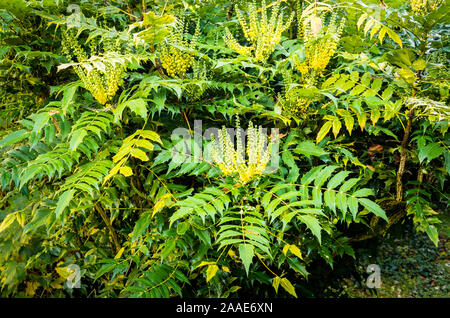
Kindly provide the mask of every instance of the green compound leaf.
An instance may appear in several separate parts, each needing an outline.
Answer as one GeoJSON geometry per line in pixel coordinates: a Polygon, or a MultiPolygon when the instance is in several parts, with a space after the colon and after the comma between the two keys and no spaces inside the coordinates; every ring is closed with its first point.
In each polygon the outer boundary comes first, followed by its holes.
{"type": "Polygon", "coordinates": [[[239,247],[239,254],[242,261],[244,265],[247,275],[248,276],[250,264],[252,263],[252,261],[254,254],[254,249],[253,245],[247,244],[240,244],[239,247]]]}

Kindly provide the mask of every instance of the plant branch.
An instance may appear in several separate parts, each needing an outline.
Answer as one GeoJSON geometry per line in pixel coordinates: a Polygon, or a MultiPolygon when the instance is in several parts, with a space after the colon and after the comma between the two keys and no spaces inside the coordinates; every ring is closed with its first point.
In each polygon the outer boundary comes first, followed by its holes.
{"type": "Polygon", "coordinates": [[[94,204],[94,207],[101,216],[103,220],[108,228],[110,232],[111,237],[115,247],[117,253],[120,249],[120,245],[115,231],[111,224],[109,219],[108,219],[106,214],[99,204],[94,204]]]}
{"type": "Polygon", "coordinates": [[[401,144],[400,151],[401,155],[399,167],[397,172],[396,189],[396,201],[398,202],[402,201],[403,195],[403,190],[402,177],[404,173],[407,153],[406,152],[406,147],[408,143],[410,133],[411,129],[414,112],[415,111],[411,110],[408,115],[408,120],[403,139],[401,144]]]}

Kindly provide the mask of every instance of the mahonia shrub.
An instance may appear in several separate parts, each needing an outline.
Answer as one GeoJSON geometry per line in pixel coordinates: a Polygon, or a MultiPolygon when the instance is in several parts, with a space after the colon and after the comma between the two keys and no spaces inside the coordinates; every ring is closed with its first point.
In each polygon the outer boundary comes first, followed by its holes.
{"type": "Polygon", "coordinates": [[[287,297],[324,296],[332,287],[315,283],[343,264],[352,264],[359,255],[355,244],[389,234],[394,225],[401,229],[409,223],[439,247],[442,216],[448,207],[449,146],[448,3],[441,1],[362,0],[358,1],[243,1],[233,0],[115,1],[34,1],[14,0],[0,3],[0,293],[2,297],[134,297],[157,298],[180,297],[287,297]]]}

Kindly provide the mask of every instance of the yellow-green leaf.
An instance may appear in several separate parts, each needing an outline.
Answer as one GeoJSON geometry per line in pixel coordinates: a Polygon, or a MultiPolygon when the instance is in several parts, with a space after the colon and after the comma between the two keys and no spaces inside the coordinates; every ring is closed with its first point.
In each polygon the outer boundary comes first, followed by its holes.
{"type": "Polygon", "coordinates": [[[276,292],[277,293],[278,293],[278,289],[281,279],[279,276],[277,276],[273,278],[273,282],[272,286],[273,286],[276,292]]]}
{"type": "Polygon", "coordinates": [[[233,293],[239,290],[240,289],[242,288],[239,286],[232,286],[229,290],[230,293],[233,293]]]}
{"type": "Polygon", "coordinates": [[[415,70],[420,71],[425,69],[427,64],[427,62],[423,59],[418,59],[414,61],[412,65],[415,70]]]}
{"type": "Polygon", "coordinates": [[[318,133],[317,137],[316,138],[316,143],[319,143],[328,133],[332,126],[332,121],[327,121],[321,128],[318,133]]]}
{"type": "Polygon", "coordinates": [[[358,19],[357,25],[358,31],[362,25],[367,17],[369,16],[367,15],[369,14],[365,13],[358,19]]]}
{"type": "Polygon", "coordinates": [[[113,163],[115,163],[123,159],[124,159],[125,156],[128,156],[132,148],[132,144],[123,142],[125,143],[120,147],[120,148],[118,152],[113,156],[113,163]]]}
{"type": "Polygon", "coordinates": [[[153,144],[147,140],[143,139],[137,139],[135,143],[136,146],[144,148],[148,150],[153,150],[154,148],[153,144]]]}
{"type": "Polygon", "coordinates": [[[15,213],[10,213],[12,214],[8,214],[0,225],[0,232],[4,231],[7,228],[16,220],[16,216],[15,213]]]}
{"type": "Polygon", "coordinates": [[[379,33],[378,35],[378,39],[379,39],[381,45],[383,42],[384,36],[386,35],[387,31],[387,30],[384,26],[379,33]]]}
{"type": "Polygon", "coordinates": [[[114,258],[115,259],[120,259],[120,258],[122,255],[125,249],[125,247],[122,247],[118,252],[114,258]]]}
{"type": "Polygon", "coordinates": [[[109,179],[118,173],[122,165],[126,160],[128,158],[123,158],[117,165],[112,168],[108,174],[104,179],[103,184],[105,184],[108,179],[109,179]]]}
{"type": "Polygon", "coordinates": [[[128,177],[132,175],[133,173],[131,168],[127,166],[125,166],[120,168],[120,173],[126,177],[128,177]]]}
{"type": "Polygon", "coordinates": [[[381,25],[378,21],[372,29],[370,33],[370,38],[372,39],[374,36],[380,29],[382,25],[381,25]]]}
{"type": "Polygon", "coordinates": [[[291,252],[292,253],[299,258],[302,259],[302,257],[300,249],[295,245],[290,245],[290,248],[289,249],[291,252]]]}
{"type": "Polygon", "coordinates": [[[343,109],[337,109],[336,112],[344,118],[344,123],[346,128],[350,135],[353,129],[354,123],[354,119],[352,115],[347,110],[343,109]]]}
{"type": "Polygon", "coordinates": [[[161,144],[162,144],[162,142],[159,135],[155,132],[150,130],[140,130],[139,133],[143,138],[149,139],[153,141],[155,141],[161,144]]]}
{"type": "Polygon", "coordinates": [[[333,119],[333,131],[332,129],[335,138],[337,138],[337,136],[340,130],[342,125],[339,119],[337,117],[334,121],[333,119]]]}
{"type": "Polygon", "coordinates": [[[381,115],[380,110],[378,108],[374,108],[373,110],[372,108],[371,115],[371,120],[373,125],[375,125],[379,119],[381,115]]]}
{"type": "Polygon", "coordinates": [[[364,32],[363,30],[364,35],[366,35],[368,31],[369,31],[372,26],[374,26],[376,21],[374,19],[370,19],[366,24],[364,28],[364,32]]]}
{"type": "Polygon", "coordinates": [[[290,248],[290,245],[288,244],[286,244],[283,249],[282,251],[285,256],[287,252],[290,248]]]}
{"type": "Polygon", "coordinates": [[[214,264],[215,265],[208,265],[206,272],[207,277],[206,278],[206,282],[209,282],[216,274],[219,268],[218,266],[214,264]]]}
{"type": "Polygon", "coordinates": [[[281,285],[287,292],[295,297],[297,297],[295,290],[295,289],[291,283],[287,278],[282,278],[280,282],[281,285]]]}
{"type": "Polygon", "coordinates": [[[216,262],[210,261],[203,261],[198,265],[197,264],[196,268],[203,267],[203,266],[207,266],[216,264],[216,262]]]}
{"type": "Polygon", "coordinates": [[[69,268],[68,266],[64,267],[56,267],[55,270],[62,278],[67,279],[72,273],[69,268]]]}
{"type": "Polygon", "coordinates": [[[132,149],[130,153],[132,156],[137,158],[143,161],[148,161],[149,159],[145,152],[139,149],[135,149],[137,148],[133,149],[132,149]]]}
{"type": "Polygon", "coordinates": [[[159,200],[154,206],[153,210],[152,217],[157,213],[164,207],[165,203],[165,201],[163,200],[159,200]]]}
{"type": "Polygon", "coordinates": [[[350,92],[350,96],[354,96],[358,95],[363,92],[366,88],[364,85],[359,84],[355,86],[350,92]]]}
{"type": "Polygon", "coordinates": [[[402,42],[402,41],[399,35],[391,29],[388,28],[387,31],[388,36],[402,48],[403,47],[402,42]]]}

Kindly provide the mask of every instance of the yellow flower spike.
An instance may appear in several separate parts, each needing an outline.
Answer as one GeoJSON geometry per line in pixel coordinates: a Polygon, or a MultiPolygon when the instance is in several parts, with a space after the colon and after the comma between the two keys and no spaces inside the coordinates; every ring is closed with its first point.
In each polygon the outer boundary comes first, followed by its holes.
{"type": "MultiPolygon", "coordinates": [[[[75,72],[83,83],[85,84],[85,88],[90,91],[93,96],[100,104],[104,105],[114,97],[119,87],[119,83],[125,74],[123,65],[114,65],[107,60],[104,60],[105,70],[101,71],[95,68],[87,69],[83,64],[74,66],[75,72]]],[[[63,54],[67,56],[72,63],[76,60],[81,63],[88,61],[88,57],[86,53],[81,47],[76,38],[73,30],[68,30],[63,33],[63,39],[62,44],[63,54]]],[[[111,39],[105,37],[103,40],[105,52],[116,52],[120,51],[119,42],[112,43],[111,39]]],[[[92,54],[96,48],[92,46],[92,54]]]]}
{"type": "Polygon", "coordinates": [[[444,0],[410,0],[410,2],[411,8],[414,13],[418,15],[426,15],[426,14],[435,10],[441,5],[444,3],[444,0]]]}
{"type": "Polygon", "coordinates": [[[194,58],[191,52],[183,51],[180,49],[170,45],[172,44],[191,50],[196,48],[200,31],[199,20],[198,20],[194,34],[190,43],[187,40],[187,34],[185,31],[185,27],[184,18],[180,18],[177,25],[171,28],[168,37],[168,43],[165,42],[160,49],[159,56],[162,66],[170,77],[184,77],[187,71],[193,65],[194,58]]]}
{"type": "Polygon", "coordinates": [[[232,140],[224,126],[219,133],[219,142],[223,148],[221,152],[213,135],[210,136],[213,144],[212,151],[212,157],[215,163],[219,168],[224,176],[235,174],[239,175],[239,180],[242,185],[247,183],[263,173],[270,158],[272,142],[267,144],[267,137],[263,132],[262,127],[255,128],[250,121],[247,133],[247,145],[246,149],[247,155],[246,159],[244,155],[244,150],[241,137],[241,129],[239,125],[239,120],[237,120],[236,143],[236,151],[232,140]],[[265,148],[266,143],[267,147],[265,148]]]}
{"type": "Polygon", "coordinates": [[[266,2],[263,0],[261,9],[257,11],[255,1],[248,3],[248,23],[237,6],[235,8],[236,15],[245,37],[251,44],[250,46],[243,46],[239,44],[227,28],[225,30],[224,40],[227,46],[236,52],[241,55],[249,55],[253,52],[253,56],[256,61],[264,61],[268,59],[281,39],[281,34],[289,27],[292,22],[294,17],[294,13],[292,13],[287,22],[283,23],[283,14],[278,14],[280,5],[278,1],[273,7],[270,18],[268,18],[266,2]],[[259,19],[258,17],[258,11],[262,11],[259,19]]]}
{"type": "MultiPolygon", "coordinates": [[[[286,70],[283,73],[283,91],[282,95],[278,97],[278,102],[282,109],[284,114],[291,116],[300,118],[304,118],[307,110],[310,104],[314,100],[315,96],[305,96],[302,92],[302,88],[307,88],[312,87],[308,84],[303,86],[296,86],[292,87],[293,82],[292,77],[290,72],[286,70]]],[[[306,66],[306,63],[302,64],[306,66]]]]}
{"type": "Polygon", "coordinates": [[[325,27],[323,21],[322,22],[323,17],[315,16],[316,30],[311,30],[311,23],[306,23],[309,21],[305,19],[303,26],[303,34],[305,49],[305,61],[300,61],[298,57],[294,57],[294,67],[300,71],[304,77],[309,76],[309,83],[311,86],[314,82],[313,72],[318,75],[325,70],[336,50],[346,21],[343,17],[337,27],[337,15],[333,12],[331,18],[329,25],[325,27]]]}
{"type": "Polygon", "coordinates": [[[308,73],[309,69],[308,65],[305,61],[304,63],[297,64],[296,66],[298,70],[303,74],[301,75],[306,75],[308,73]]]}

